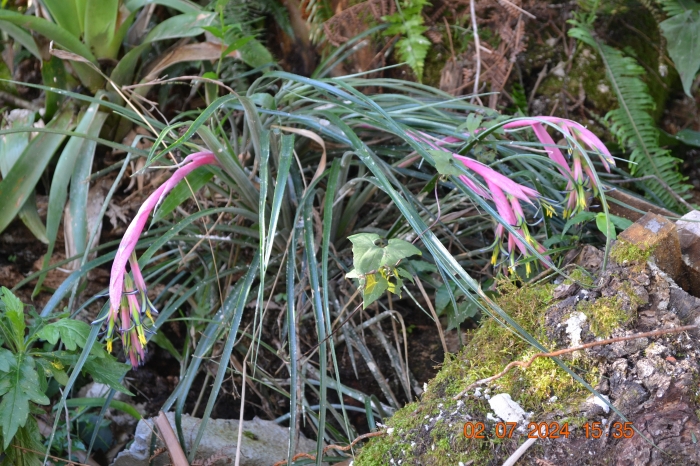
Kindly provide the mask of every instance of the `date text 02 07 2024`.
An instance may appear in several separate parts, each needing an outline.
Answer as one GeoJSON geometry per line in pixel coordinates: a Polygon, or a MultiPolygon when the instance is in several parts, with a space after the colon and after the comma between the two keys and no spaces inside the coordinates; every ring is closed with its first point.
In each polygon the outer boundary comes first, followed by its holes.
{"type": "MultiPolygon", "coordinates": [[[[596,439],[606,436],[616,439],[633,437],[635,433],[631,422],[617,422],[613,423],[610,430],[606,432],[602,423],[598,422],[588,422],[583,424],[583,428],[585,437],[596,439]]],[[[549,438],[551,439],[563,437],[568,438],[570,434],[569,423],[549,422],[540,422],[538,423],[530,422],[527,427],[528,433],[528,438],[549,438]]],[[[485,439],[487,434],[486,429],[486,425],[482,422],[468,422],[464,424],[463,433],[466,438],[479,439],[485,439]]],[[[493,434],[498,438],[511,438],[518,424],[514,422],[500,422],[495,424],[494,430],[493,434]]]]}

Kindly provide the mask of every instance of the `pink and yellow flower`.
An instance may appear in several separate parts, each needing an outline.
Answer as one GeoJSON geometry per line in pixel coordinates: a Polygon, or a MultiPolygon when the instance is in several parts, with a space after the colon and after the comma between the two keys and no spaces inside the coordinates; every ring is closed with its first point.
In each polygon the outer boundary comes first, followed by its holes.
{"type": "MultiPolygon", "coordinates": [[[[158,313],[147,295],[147,288],[135,254],[137,243],[151,213],[170,191],[186,176],[200,166],[218,163],[212,152],[199,152],[188,156],[170,178],[151,194],[141,206],[125,233],[116,253],[111,272],[109,291],[110,309],[107,315],[106,341],[108,351],[112,351],[115,330],[120,335],[124,350],[133,368],[143,363],[147,341],[145,336],[149,329],[144,326],[144,316],[153,325],[153,313],[158,313]],[[130,266],[131,275],[125,270],[128,262],[130,266]]],[[[101,320],[93,323],[101,323],[101,320]]]]}
{"type": "MultiPolygon", "coordinates": [[[[545,215],[551,216],[555,213],[553,207],[543,200],[541,195],[537,190],[521,185],[477,160],[451,152],[445,146],[462,140],[451,136],[440,139],[422,132],[408,133],[411,138],[425,144],[433,149],[449,152],[469,170],[482,178],[488,190],[484,188],[465,175],[459,177],[474,193],[493,202],[500,216],[515,229],[515,234],[510,233],[506,239],[506,229],[503,224],[498,224],[495,231],[496,239],[491,261],[494,266],[502,252],[508,255],[511,270],[516,266],[516,252],[526,258],[530,256],[527,244],[541,253],[545,253],[545,248],[533,238],[529,232],[521,201],[533,205],[536,200],[542,207],[545,215]]],[[[562,214],[566,218],[588,208],[586,200],[586,188],[590,185],[596,195],[599,189],[592,169],[580,148],[597,153],[608,172],[614,161],[609,151],[596,135],[578,123],[565,119],[553,117],[539,117],[514,120],[505,124],[503,129],[510,130],[526,127],[531,127],[539,141],[544,145],[549,157],[556,165],[561,174],[567,178],[567,202],[562,214]],[[571,159],[571,166],[547,130],[544,122],[552,124],[564,134],[569,147],[568,152],[571,159]],[[570,143],[575,140],[580,146],[570,143]]],[[[529,260],[525,265],[528,275],[530,271],[529,260]]]]}
{"type": "Polygon", "coordinates": [[[595,152],[599,157],[606,171],[610,172],[610,167],[615,165],[615,161],[607,148],[596,135],[579,123],[567,119],[541,116],[543,117],[518,119],[505,124],[503,129],[510,130],[525,127],[531,127],[539,141],[544,145],[549,157],[557,164],[559,171],[569,180],[565,189],[568,193],[566,205],[563,212],[565,219],[574,215],[588,207],[585,192],[588,185],[593,190],[593,194],[597,196],[599,189],[592,168],[583,154],[581,148],[595,152]],[[571,159],[573,168],[569,166],[566,159],[557,145],[547,131],[546,126],[543,122],[550,123],[566,136],[565,141],[568,146],[568,153],[571,159]],[[572,143],[577,141],[578,145],[572,143]]]}

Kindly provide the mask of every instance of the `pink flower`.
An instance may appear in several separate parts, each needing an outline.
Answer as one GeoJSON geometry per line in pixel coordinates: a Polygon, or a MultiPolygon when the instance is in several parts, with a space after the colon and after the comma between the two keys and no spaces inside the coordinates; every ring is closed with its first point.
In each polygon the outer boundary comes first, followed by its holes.
{"type": "Polygon", "coordinates": [[[557,165],[560,172],[569,179],[566,188],[568,192],[568,198],[563,213],[565,218],[587,209],[585,187],[590,184],[594,194],[598,193],[599,187],[595,181],[592,169],[583,155],[580,148],[571,142],[570,138],[579,143],[584,150],[589,150],[597,153],[604,167],[608,172],[615,163],[609,151],[596,135],[582,125],[574,121],[555,117],[543,117],[517,119],[504,125],[504,129],[512,129],[530,126],[539,140],[545,147],[549,156],[557,165]],[[569,146],[568,152],[572,159],[573,169],[568,164],[564,156],[553,139],[549,134],[543,121],[553,124],[567,137],[566,142],[569,146]]]}
{"type": "MultiPolygon", "coordinates": [[[[204,165],[218,163],[212,152],[198,152],[190,155],[184,159],[181,165],[170,178],[151,194],[142,205],[126,231],[116,253],[111,272],[109,291],[110,309],[105,319],[107,320],[106,341],[108,351],[112,352],[113,334],[115,330],[120,334],[125,353],[128,354],[132,367],[136,367],[143,362],[145,348],[147,343],[143,321],[144,314],[153,324],[152,312],[157,313],[156,309],[147,297],[147,288],[134,251],[151,212],[180,181],[195,169],[204,165]],[[126,271],[127,261],[130,265],[131,277],[126,271]]],[[[93,323],[101,323],[101,320],[93,323]]]]}
{"type": "MultiPolygon", "coordinates": [[[[510,225],[515,227],[515,234],[509,233],[506,243],[506,230],[502,224],[498,224],[495,231],[496,241],[492,257],[492,264],[495,265],[501,252],[507,253],[510,260],[510,269],[514,268],[516,259],[515,253],[518,252],[525,257],[531,256],[526,244],[530,245],[540,252],[544,252],[545,248],[538,243],[529,233],[521,201],[534,205],[533,201],[538,200],[544,207],[547,213],[551,213],[551,208],[542,199],[538,191],[520,184],[482,163],[471,158],[460,155],[450,151],[443,146],[460,140],[451,136],[441,139],[421,132],[416,135],[409,132],[408,135],[415,140],[424,143],[430,148],[451,153],[454,158],[463,164],[466,168],[482,178],[488,188],[488,192],[465,175],[459,177],[474,193],[493,202],[499,215],[510,225]]],[[[530,263],[526,262],[526,272],[530,274],[530,263]]]]}

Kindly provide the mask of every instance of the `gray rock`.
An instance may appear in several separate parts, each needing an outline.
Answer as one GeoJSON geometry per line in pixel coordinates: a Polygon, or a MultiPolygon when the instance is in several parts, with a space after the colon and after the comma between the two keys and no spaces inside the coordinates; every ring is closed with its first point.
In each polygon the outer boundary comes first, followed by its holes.
{"type": "MultiPolygon", "coordinates": [[[[257,417],[249,421],[244,421],[240,465],[245,466],[268,466],[287,457],[289,433],[288,428],[280,426],[274,422],[262,420],[257,417]]],[[[223,464],[228,459],[232,463],[236,455],[238,431],[238,420],[210,419],[198,448],[196,458],[203,460],[217,456],[222,458],[217,464],[223,464]]],[[[134,440],[128,449],[120,453],[114,461],[113,466],[148,466],[149,453],[153,424],[151,420],[141,421],[137,425],[134,440]]],[[[182,426],[187,449],[189,448],[196,437],[202,419],[182,415],[182,426]]],[[[299,439],[297,451],[313,453],[317,444],[301,435],[299,439]]],[[[168,453],[163,453],[154,460],[154,465],[162,466],[170,463],[168,453]]],[[[174,413],[167,413],[168,420],[175,430],[174,413]]],[[[159,439],[156,444],[156,448],[164,447],[159,439]]]]}
{"type": "Polygon", "coordinates": [[[639,409],[641,404],[649,398],[649,394],[639,383],[627,381],[617,387],[613,395],[615,399],[614,406],[626,416],[634,412],[639,409]]]}

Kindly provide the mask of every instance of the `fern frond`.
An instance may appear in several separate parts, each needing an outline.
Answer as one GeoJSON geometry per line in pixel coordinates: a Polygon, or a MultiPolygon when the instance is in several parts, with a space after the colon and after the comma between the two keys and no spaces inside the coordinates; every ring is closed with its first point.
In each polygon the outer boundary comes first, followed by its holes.
{"type": "Polygon", "coordinates": [[[700,5],[693,0],[656,0],[661,6],[665,13],[669,16],[674,16],[685,13],[689,11],[696,10],[700,9],[700,5]]]}
{"type": "Polygon", "coordinates": [[[402,35],[401,39],[396,43],[396,49],[400,60],[407,63],[415,73],[419,81],[421,81],[426,57],[431,44],[424,34],[428,29],[424,24],[422,13],[423,8],[430,3],[426,0],[408,0],[396,14],[385,16],[383,19],[391,25],[385,30],[384,35],[402,35]]]}
{"type": "Polygon", "coordinates": [[[659,132],[650,113],[654,109],[655,105],[647,86],[640,77],[646,72],[634,59],[625,56],[619,51],[602,43],[592,35],[591,30],[579,22],[573,22],[576,27],[568,31],[570,35],[594,48],[602,59],[606,70],[606,76],[617,98],[618,108],[609,111],[605,118],[610,124],[610,130],[619,140],[622,146],[629,148],[630,152],[629,162],[631,175],[640,176],[654,176],[663,183],[650,181],[648,187],[666,206],[675,210],[683,210],[669,189],[682,196],[690,187],[684,183],[685,178],[678,171],[679,159],[672,157],[669,151],[659,146],[659,132]]]}

